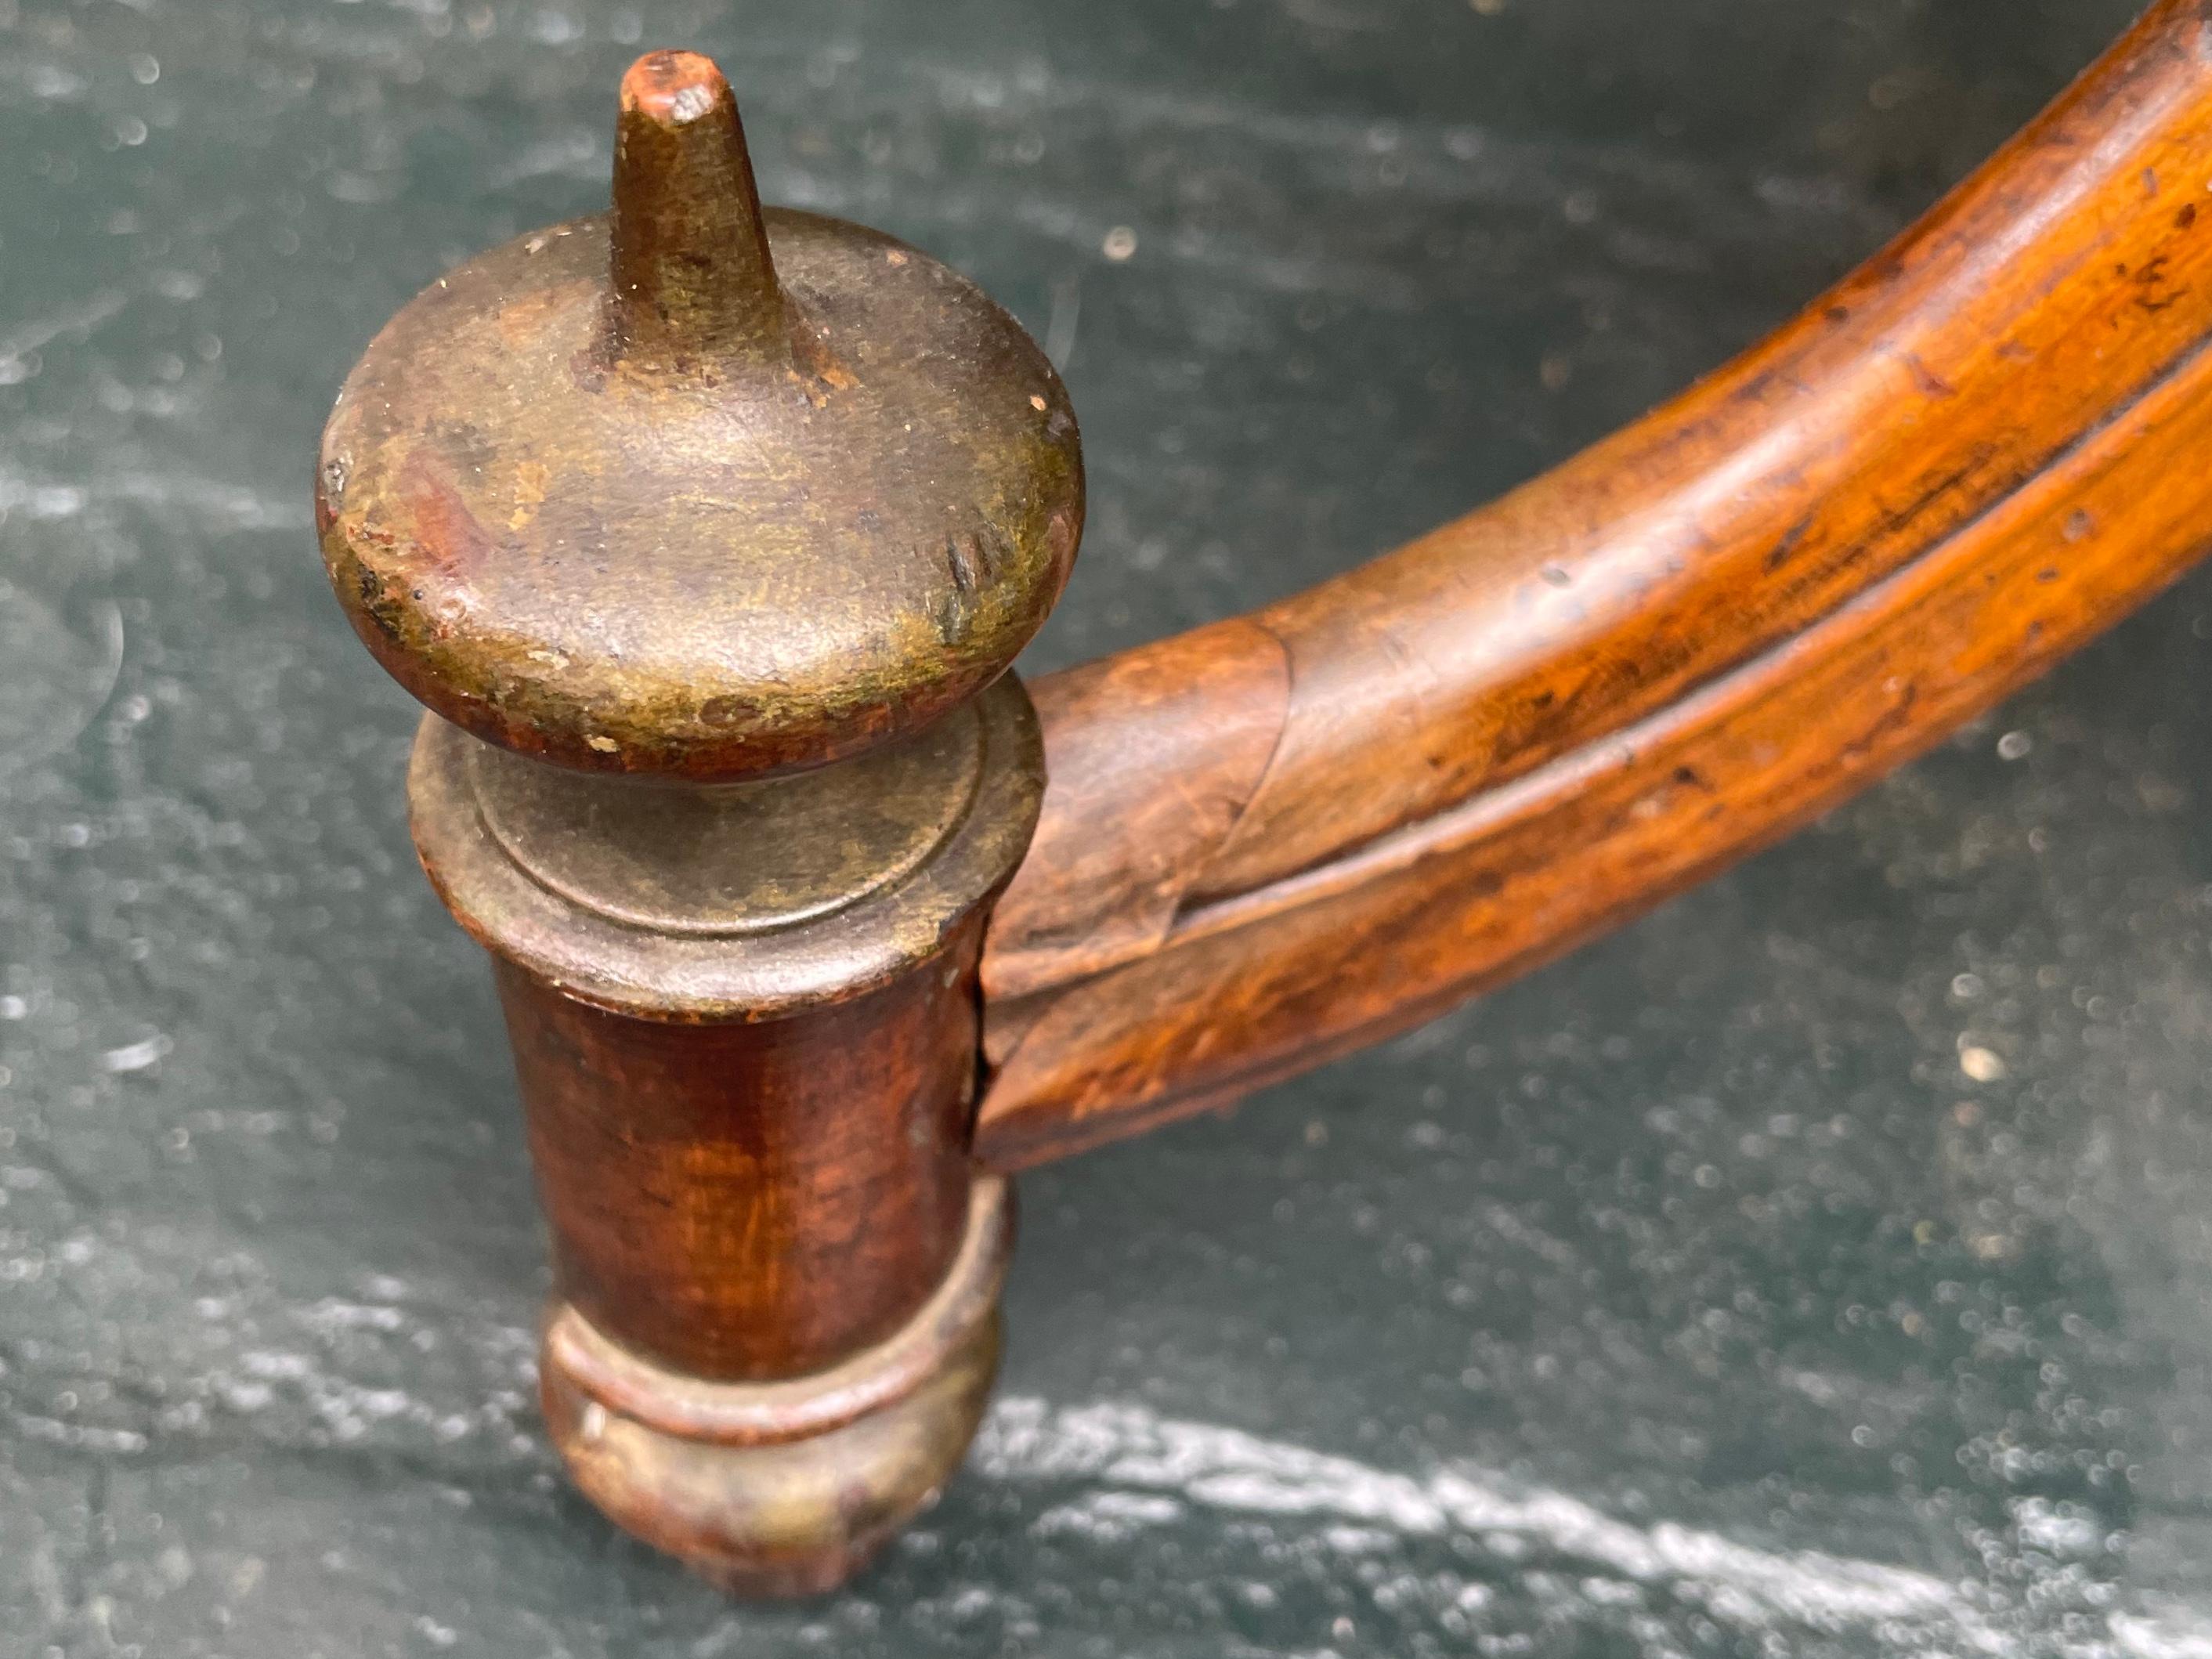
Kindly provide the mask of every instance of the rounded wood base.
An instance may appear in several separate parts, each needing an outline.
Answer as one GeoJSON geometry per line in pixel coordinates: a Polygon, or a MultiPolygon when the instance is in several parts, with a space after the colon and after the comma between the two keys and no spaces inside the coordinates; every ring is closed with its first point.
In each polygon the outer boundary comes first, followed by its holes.
{"type": "Polygon", "coordinates": [[[564,1303],[552,1310],[541,1353],[541,1394],[549,1429],[578,1486],[615,1522],[733,1595],[787,1598],[823,1594],[848,1581],[909,1519],[933,1503],[963,1458],[988,1403],[1001,1345],[998,1299],[1012,1240],[1012,1190],[1001,1178],[976,1181],[965,1237],[945,1284],[900,1332],[849,1361],[811,1376],[761,1384],[712,1382],[665,1369],[618,1347],[564,1303]]]}

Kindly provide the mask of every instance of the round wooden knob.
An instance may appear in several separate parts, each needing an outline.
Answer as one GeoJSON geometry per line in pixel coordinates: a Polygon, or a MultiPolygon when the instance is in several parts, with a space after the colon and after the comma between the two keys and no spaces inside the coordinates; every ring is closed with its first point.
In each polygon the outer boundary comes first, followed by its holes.
{"type": "Polygon", "coordinates": [[[623,81],[611,212],[534,232],[459,267],[411,301],[375,339],[343,389],[324,437],[317,505],[326,567],[353,625],[387,671],[437,714],[493,744],[574,769],[723,781],[822,765],[915,732],[998,678],[1040,625],[1066,580],[1082,527],[1083,486],[1077,426],[1059,377],[1021,327],[968,280],[896,240],[836,219],[760,206],[733,98],[714,64],[691,52],[653,52],[623,81]]]}

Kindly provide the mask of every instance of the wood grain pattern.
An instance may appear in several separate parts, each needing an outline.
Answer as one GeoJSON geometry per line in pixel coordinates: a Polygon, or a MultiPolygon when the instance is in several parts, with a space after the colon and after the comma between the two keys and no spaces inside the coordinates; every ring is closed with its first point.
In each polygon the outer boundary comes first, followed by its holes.
{"type": "Polygon", "coordinates": [[[496,964],[562,1296],[610,1339],[667,1369],[713,1381],[790,1378],[823,1370],[894,1334],[939,1286],[962,1238],[970,1197],[966,1135],[976,1031],[972,980],[956,969],[974,945],[973,921],[956,933],[943,959],[873,993],[800,1016],[758,1022],[683,1023],[645,1019],[594,1007],[502,961],[496,964]]]}
{"type": "Polygon", "coordinates": [[[1055,812],[1041,821],[1028,860],[1057,878],[1050,906],[1000,903],[994,990],[1002,997],[1084,975],[1158,949],[1183,902],[1191,869],[1212,863],[1233,830],[1276,750],[1290,690],[1289,665],[1279,639],[1261,627],[1233,619],[1053,678],[1050,704],[1039,708],[1049,764],[1082,784],[1089,799],[1126,807],[1130,816],[1106,827],[1082,811],[1055,812]],[[1020,949],[1006,948],[1018,932],[1020,949]]]}
{"type": "Polygon", "coordinates": [[[2212,5],[2165,0],[2062,100],[1912,230],[1777,335],[1643,422],[1501,501],[1371,564],[1260,612],[1039,684],[1051,779],[1037,845],[994,918],[983,968],[990,1080],[978,1125],[978,1155],[1002,1169],[1041,1162],[1216,1103],[1414,1022],[1545,959],[1778,836],[1917,753],[2161,587],[2202,553],[2212,526],[2212,5]]]}

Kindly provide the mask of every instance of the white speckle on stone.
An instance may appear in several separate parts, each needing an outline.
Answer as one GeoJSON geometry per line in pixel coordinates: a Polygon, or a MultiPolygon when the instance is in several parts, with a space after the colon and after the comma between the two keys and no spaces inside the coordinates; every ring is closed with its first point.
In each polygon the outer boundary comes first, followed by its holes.
{"type": "Polygon", "coordinates": [[[171,1039],[159,1033],[138,1042],[103,1052],[100,1057],[101,1068],[112,1073],[124,1073],[143,1070],[157,1063],[172,1048],[171,1039]]]}
{"type": "Polygon", "coordinates": [[[1972,1044],[1960,1047],[1960,1066],[1967,1077],[1977,1082],[1990,1083],[2002,1079],[2007,1074],[2007,1068],[2001,1056],[1987,1048],[1972,1044]]]}

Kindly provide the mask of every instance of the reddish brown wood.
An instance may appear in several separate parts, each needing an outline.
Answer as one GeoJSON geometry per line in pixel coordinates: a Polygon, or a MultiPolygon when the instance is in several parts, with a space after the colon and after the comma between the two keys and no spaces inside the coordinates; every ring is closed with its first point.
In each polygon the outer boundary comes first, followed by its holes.
{"type": "MultiPolygon", "coordinates": [[[[961,973],[921,972],[841,1006],[761,1023],[672,1024],[596,1009],[504,963],[496,964],[562,1296],[611,1339],[667,1367],[707,1379],[777,1379],[817,1371],[893,1334],[943,1282],[967,1218],[970,1164],[965,1152],[977,1030],[972,977],[961,973]]],[[[944,958],[957,965],[972,951],[972,921],[944,958]]]]}
{"type": "Polygon", "coordinates": [[[1052,776],[1037,846],[997,911],[983,965],[992,1079],[978,1126],[979,1155],[1002,1168],[1035,1163],[1203,1108],[1401,1027],[1549,957],[1778,836],[1919,750],[2163,586],[2200,554],[2212,524],[2212,370],[2200,348],[2212,320],[2212,29],[2204,0],[2164,0],[2077,87],[1914,229],[1778,334],[1661,410],[1548,476],[1385,558],[1237,623],[1126,654],[1036,686],[1052,776]]]}
{"type": "Polygon", "coordinates": [[[1027,862],[1052,878],[1050,906],[1026,902],[1042,889],[1017,874],[1017,890],[1000,903],[994,991],[1001,997],[1066,981],[1157,949],[1181,907],[1191,868],[1206,866],[1218,853],[1273,757],[1290,687],[1288,659],[1276,636],[1247,621],[1220,623],[1053,678],[1049,703],[1039,705],[1052,775],[1070,780],[1059,799],[1070,807],[1042,821],[1027,862]],[[1085,809],[1125,806],[1132,816],[1105,825],[1085,809]],[[1018,935],[1019,951],[1006,948],[1018,935]]]}

